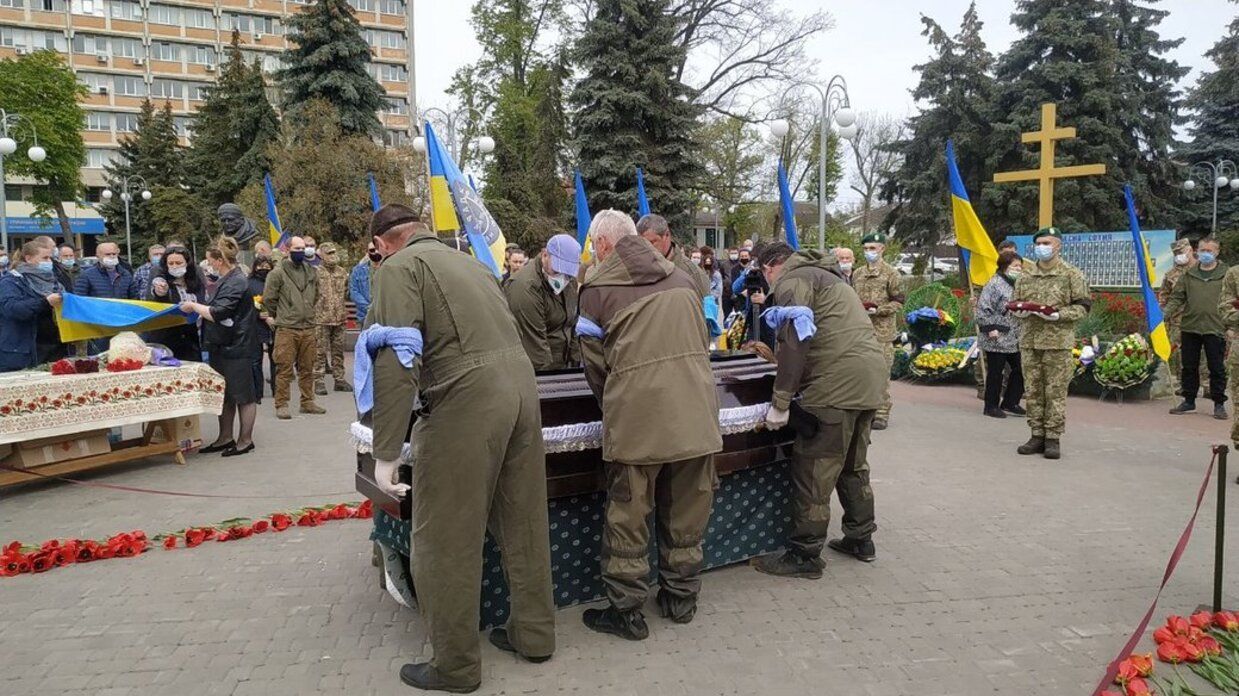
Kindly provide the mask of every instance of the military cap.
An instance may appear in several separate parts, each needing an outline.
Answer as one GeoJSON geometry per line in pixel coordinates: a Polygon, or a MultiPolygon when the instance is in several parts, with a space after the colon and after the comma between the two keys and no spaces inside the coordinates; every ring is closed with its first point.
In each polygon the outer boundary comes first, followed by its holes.
{"type": "Polygon", "coordinates": [[[369,233],[371,237],[380,236],[400,225],[421,221],[420,215],[415,211],[407,206],[397,203],[383,205],[372,217],[369,226],[369,233]]]}
{"type": "Polygon", "coordinates": [[[1048,227],[1037,231],[1034,235],[1034,241],[1047,237],[1058,238],[1061,242],[1062,238],[1062,234],[1056,227],[1048,227]]]}
{"type": "Polygon", "coordinates": [[[875,232],[863,237],[861,241],[862,244],[876,243],[886,245],[889,238],[887,235],[877,232],[875,232]]]}
{"type": "Polygon", "coordinates": [[[1172,251],[1176,253],[1184,253],[1190,250],[1191,246],[1190,240],[1186,238],[1181,238],[1175,240],[1172,244],[1172,251]]]}

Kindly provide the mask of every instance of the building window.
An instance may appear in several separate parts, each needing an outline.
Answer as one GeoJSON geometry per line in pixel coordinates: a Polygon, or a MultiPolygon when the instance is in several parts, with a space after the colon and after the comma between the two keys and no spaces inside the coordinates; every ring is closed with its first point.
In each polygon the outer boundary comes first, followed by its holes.
{"type": "Polygon", "coordinates": [[[376,0],[349,0],[349,5],[353,7],[353,9],[359,12],[375,12],[376,0]]]}
{"type": "Polygon", "coordinates": [[[401,98],[386,98],[386,105],[383,109],[384,113],[404,115],[408,113],[408,106],[406,101],[401,98]]]}
{"type": "Polygon", "coordinates": [[[68,41],[62,32],[38,31],[30,31],[31,47],[36,50],[45,49],[64,53],[68,51],[68,41]]]}
{"type": "Polygon", "coordinates": [[[196,101],[204,101],[209,93],[211,85],[203,83],[189,83],[189,99],[196,101]]]}
{"type": "Polygon", "coordinates": [[[402,65],[382,63],[373,64],[375,67],[374,75],[378,80],[388,82],[406,82],[408,78],[407,69],[402,65]]]}
{"type": "Polygon", "coordinates": [[[214,48],[209,46],[188,46],[187,57],[189,63],[204,65],[215,65],[217,58],[216,52],[214,48]]]}
{"type": "Polygon", "coordinates": [[[176,81],[156,79],[151,83],[150,95],[153,97],[172,98],[179,99],[183,97],[184,93],[184,83],[176,81]]]}
{"type": "Polygon", "coordinates": [[[73,0],[70,4],[71,12],[75,14],[101,16],[103,15],[103,0],[73,0]]]}
{"type": "Polygon", "coordinates": [[[166,5],[155,4],[151,4],[148,9],[148,22],[155,24],[177,26],[181,25],[182,21],[180,8],[166,5]]]}
{"type": "Polygon", "coordinates": [[[157,60],[175,62],[180,62],[182,58],[182,48],[180,44],[157,42],[150,44],[150,56],[152,60],[157,60]]]}
{"type": "Polygon", "coordinates": [[[109,112],[88,111],[86,115],[86,131],[111,131],[112,116],[109,112]]]}
{"type": "Polygon", "coordinates": [[[123,96],[146,96],[147,92],[146,85],[142,77],[119,76],[114,76],[114,85],[116,94],[123,96]]]}
{"type": "Polygon", "coordinates": [[[267,16],[254,16],[250,15],[226,13],[224,17],[226,27],[230,30],[267,34],[280,34],[283,30],[278,18],[267,16]]]}
{"type": "Polygon", "coordinates": [[[213,13],[207,10],[191,8],[183,8],[184,24],[188,27],[192,28],[211,29],[215,28],[215,21],[213,13]]]}
{"type": "Polygon", "coordinates": [[[87,149],[86,167],[101,169],[110,164],[116,159],[116,151],[109,149],[87,149]]]}
{"type": "Polygon", "coordinates": [[[111,0],[109,6],[109,14],[112,18],[133,21],[142,21],[142,16],[141,7],[139,3],[126,0],[111,0]]]}
{"type": "Polygon", "coordinates": [[[0,7],[11,8],[23,8],[25,4],[24,0],[0,0],[0,7]]]}
{"type": "Polygon", "coordinates": [[[129,58],[141,58],[145,56],[144,48],[141,41],[135,39],[121,38],[113,38],[111,43],[113,56],[129,58]]]}
{"type": "Polygon", "coordinates": [[[406,15],[406,6],[404,0],[379,0],[379,8],[381,13],[391,15],[406,15]]]}
{"type": "Polygon", "coordinates": [[[371,45],[378,46],[382,48],[401,49],[406,47],[406,41],[404,35],[397,32],[377,30],[371,30],[372,36],[370,40],[371,45]]]}
{"type": "Polygon", "coordinates": [[[191,131],[192,120],[190,117],[182,116],[175,116],[173,120],[173,126],[177,135],[183,137],[188,137],[191,131]]]}
{"type": "Polygon", "coordinates": [[[116,132],[121,133],[131,133],[137,131],[138,123],[138,115],[133,113],[117,113],[115,116],[116,132]]]}
{"type": "Polygon", "coordinates": [[[399,147],[405,145],[409,140],[407,132],[402,130],[384,130],[383,135],[384,144],[389,147],[399,147]]]}
{"type": "Polygon", "coordinates": [[[79,79],[87,88],[90,93],[97,93],[100,87],[111,87],[110,76],[101,74],[83,72],[78,74],[79,79]]]}
{"type": "Polygon", "coordinates": [[[32,9],[50,12],[63,12],[65,9],[65,5],[64,0],[33,0],[32,9]]]}
{"type": "Polygon", "coordinates": [[[77,33],[72,40],[72,45],[75,52],[85,54],[108,54],[108,40],[104,37],[96,36],[85,34],[77,33]]]}

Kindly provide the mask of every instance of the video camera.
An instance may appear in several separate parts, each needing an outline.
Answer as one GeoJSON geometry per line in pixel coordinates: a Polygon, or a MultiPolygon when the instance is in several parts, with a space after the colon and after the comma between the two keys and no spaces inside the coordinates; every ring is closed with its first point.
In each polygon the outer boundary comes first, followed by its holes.
{"type": "Polygon", "coordinates": [[[768,287],[763,271],[754,262],[754,266],[749,269],[745,277],[744,289],[750,296],[757,292],[766,292],[768,287]]]}

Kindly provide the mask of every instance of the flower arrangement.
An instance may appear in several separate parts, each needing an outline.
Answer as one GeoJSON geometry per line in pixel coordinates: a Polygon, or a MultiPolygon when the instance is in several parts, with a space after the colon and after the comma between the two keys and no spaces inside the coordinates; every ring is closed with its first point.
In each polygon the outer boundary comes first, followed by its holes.
{"type": "Polygon", "coordinates": [[[122,357],[114,359],[108,360],[106,366],[106,370],[113,373],[140,370],[146,363],[135,358],[122,357]]]}
{"type": "Polygon", "coordinates": [[[953,346],[943,346],[921,351],[912,361],[910,371],[915,376],[925,378],[938,378],[947,376],[958,371],[965,362],[967,355],[967,351],[961,348],[953,346]]]}
{"type": "Polygon", "coordinates": [[[70,359],[59,359],[50,365],[49,370],[53,375],[60,375],[83,374],[97,373],[99,370],[99,364],[98,360],[94,358],[70,359]]]}
{"type": "Polygon", "coordinates": [[[263,311],[263,297],[261,294],[253,295],[253,300],[255,308],[260,312],[263,311]]]}
{"type": "Polygon", "coordinates": [[[1158,694],[1200,694],[1187,681],[1178,667],[1185,664],[1194,674],[1226,693],[1239,693],[1239,615],[1229,611],[1212,612],[1200,611],[1188,618],[1172,615],[1153,633],[1157,660],[1170,666],[1170,673],[1163,677],[1156,673],[1153,654],[1136,654],[1120,662],[1115,682],[1122,688],[1122,692],[1106,691],[1102,696],[1136,696],[1158,694]]]}
{"type": "Polygon", "coordinates": [[[1115,343],[1097,359],[1093,370],[1094,378],[1101,386],[1117,390],[1124,390],[1141,384],[1149,378],[1156,364],[1147,342],[1141,334],[1131,334],[1115,343]]]}

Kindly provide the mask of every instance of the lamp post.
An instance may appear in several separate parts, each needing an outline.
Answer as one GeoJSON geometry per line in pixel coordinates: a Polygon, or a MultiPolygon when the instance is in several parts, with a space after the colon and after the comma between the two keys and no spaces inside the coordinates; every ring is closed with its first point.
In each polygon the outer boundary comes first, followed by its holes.
{"type": "Polygon", "coordinates": [[[19,125],[24,124],[30,131],[34,143],[26,150],[27,157],[33,162],[38,163],[44,161],[47,156],[45,149],[38,145],[37,132],[29,117],[16,113],[10,113],[0,107],[0,247],[7,251],[9,247],[7,224],[6,195],[4,161],[5,157],[16,152],[18,144],[14,138],[10,136],[10,128],[15,132],[19,125]]]}
{"type": "MultiPolygon", "coordinates": [[[[133,198],[134,186],[140,186],[140,196],[145,201],[149,201],[152,196],[143,177],[139,175],[123,177],[120,196],[124,203],[126,236],[126,247],[127,262],[132,268],[132,244],[131,235],[130,204],[133,198]]],[[[101,195],[104,200],[110,201],[114,195],[111,190],[105,189],[101,195]]]]}
{"type": "MultiPolygon", "coordinates": [[[[825,207],[827,159],[827,148],[830,122],[838,125],[838,134],[843,139],[850,140],[857,135],[858,130],[856,113],[852,110],[845,80],[841,75],[834,75],[828,82],[824,89],[815,84],[807,83],[790,86],[784,93],[780,101],[784,100],[790,91],[798,87],[809,87],[817,92],[821,99],[821,106],[819,138],[819,152],[818,221],[819,229],[818,250],[825,250],[826,229],[826,212],[825,207]]],[[[790,125],[787,120],[780,119],[771,123],[771,132],[781,140],[790,132],[790,125]]]]}
{"type": "MultiPolygon", "coordinates": [[[[1229,186],[1232,191],[1239,191],[1239,169],[1233,161],[1226,159],[1220,159],[1215,162],[1203,161],[1192,164],[1189,169],[1189,177],[1192,171],[1207,172],[1212,183],[1212,212],[1211,233],[1217,233],[1218,191],[1222,188],[1229,186]]],[[[1197,184],[1193,179],[1189,178],[1183,182],[1183,188],[1188,191],[1194,190],[1197,184]]]]}
{"type": "MultiPolygon", "coordinates": [[[[420,121],[428,121],[430,116],[437,116],[446,123],[449,150],[455,163],[460,164],[460,147],[458,126],[463,119],[475,116],[480,117],[480,113],[473,109],[463,109],[453,112],[449,112],[437,107],[431,107],[422,111],[420,115],[420,121]]],[[[473,142],[481,153],[487,154],[495,150],[495,141],[490,136],[481,135],[473,142]]],[[[418,136],[413,141],[413,148],[420,153],[427,152],[425,136],[418,136]]]]}

